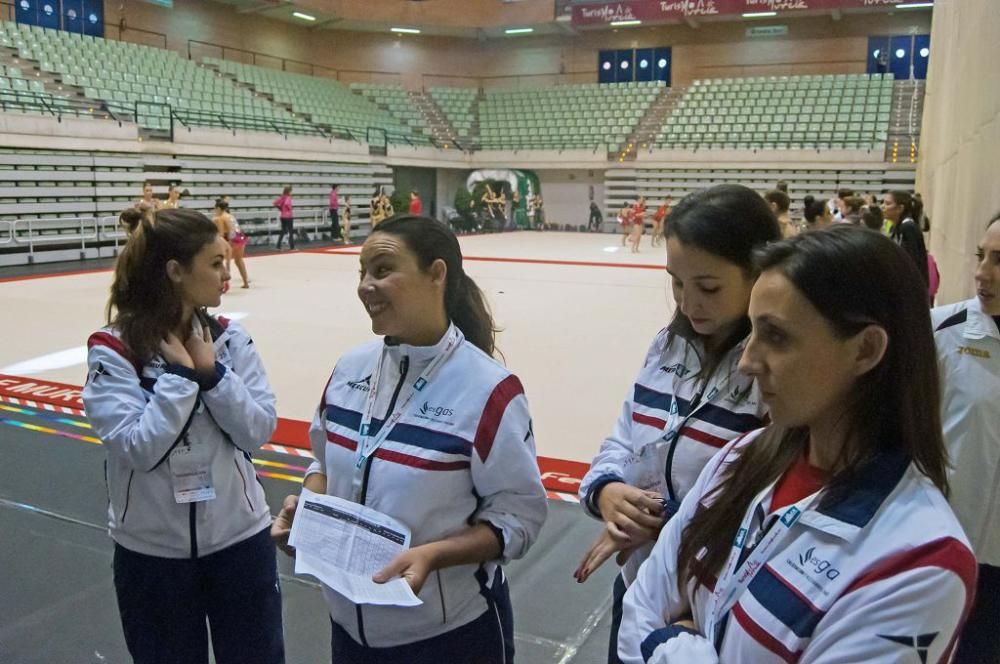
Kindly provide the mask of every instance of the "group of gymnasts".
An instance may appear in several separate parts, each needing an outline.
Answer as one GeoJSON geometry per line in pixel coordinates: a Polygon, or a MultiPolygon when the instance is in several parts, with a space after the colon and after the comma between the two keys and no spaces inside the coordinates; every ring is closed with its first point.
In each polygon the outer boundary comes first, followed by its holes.
{"type": "MultiPolygon", "coordinates": [[[[996,661],[999,546],[993,522],[998,500],[996,398],[1000,388],[1000,217],[991,221],[978,247],[975,298],[930,312],[921,273],[901,245],[881,233],[846,223],[784,239],[774,212],[759,194],[740,185],[721,185],[686,196],[671,209],[661,232],[676,310],[653,340],[609,434],[594,431],[595,457],[580,489],[582,507],[603,526],[572,574],[582,583],[611,558],[622,569],[615,583],[609,663],[996,661]]],[[[353,349],[333,349],[339,358],[329,374],[313,375],[318,398],[309,436],[315,458],[304,478],[305,488],[357,502],[406,524],[412,544],[372,577],[375,584],[402,577],[422,602],[414,607],[356,604],[324,586],[331,627],[329,637],[332,662],[504,664],[515,661],[514,614],[503,564],[526,555],[545,523],[547,504],[536,461],[527,385],[497,359],[496,326],[480,288],[465,270],[458,240],[446,226],[424,216],[398,215],[382,221],[362,245],[357,295],[375,338],[353,349]]],[[[206,311],[219,306],[228,279],[226,243],[214,222],[192,210],[166,209],[138,216],[117,263],[105,327],[90,336],[86,412],[105,444],[115,585],[125,640],[135,662],[207,662],[210,642],[217,663],[285,661],[275,545],[287,553],[299,496],[290,494],[273,520],[250,458],[270,437],[278,417],[262,359],[246,328],[206,311]]]]}

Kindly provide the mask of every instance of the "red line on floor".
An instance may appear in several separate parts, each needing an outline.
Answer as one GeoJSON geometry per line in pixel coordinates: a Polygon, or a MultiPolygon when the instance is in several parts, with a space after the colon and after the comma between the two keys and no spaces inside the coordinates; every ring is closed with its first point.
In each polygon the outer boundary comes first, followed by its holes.
{"type": "MultiPolygon", "coordinates": [[[[42,279],[58,277],[71,276],[107,272],[112,272],[116,268],[112,267],[83,269],[27,275],[8,277],[0,277],[0,283],[42,279]]],[[[326,253],[323,249],[301,250],[290,250],[280,251],[276,250],[272,250],[264,251],[245,256],[247,260],[260,257],[266,257],[285,254],[300,253],[326,253]]]]}
{"type": "MultiPolygon", "coordinates": [[[[648,264],[635,264],[583,261],[573,261],[565,260],[498,257],[464,256],[462,260],[469,261],[548,265],[599,267],[607,267],[664,270],[666,265],[648,264]]],[[[308,250],[309,253],[316,253],[340,255],[360,255],[360,250],[354,249],[327,249],[323,250],[308,250]]]]}
{"type": "Polygon", "coordinates": [[[41,279],[57,277],[70,276],[106,272],[111,272],[115,268],[95,268],[65,271],[66,272],[57,272],[0,278],[0,283],[41,279]]]}

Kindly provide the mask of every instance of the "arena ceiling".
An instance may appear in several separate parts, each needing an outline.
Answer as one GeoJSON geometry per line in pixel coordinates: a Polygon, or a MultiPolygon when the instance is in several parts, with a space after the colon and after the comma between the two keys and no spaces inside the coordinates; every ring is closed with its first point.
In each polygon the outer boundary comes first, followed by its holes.
{"type": "Polygon", "coordinates": [[[417,29],[423,34],[475,38],[506,38],[523,34],[575,34],[581,31],[597,29],[616,29],[615,22],[639,18],[644,25],[685,25],[693,29],[706,22],[759,20],[754,15],[746,16],[740,10],[774,10],[780,12],[782,21],[825,14],[835,21],[848,14],[905,12],[910,4],[926,10],[930,2],[915,0],[550,0],[214,0],[233,7],[240,13],[256,14],[319,30],[338,30],[384,32],[394,27],[417,29]],[[507,34],[510,29],[525,29],[516,35],[507,34]]]}

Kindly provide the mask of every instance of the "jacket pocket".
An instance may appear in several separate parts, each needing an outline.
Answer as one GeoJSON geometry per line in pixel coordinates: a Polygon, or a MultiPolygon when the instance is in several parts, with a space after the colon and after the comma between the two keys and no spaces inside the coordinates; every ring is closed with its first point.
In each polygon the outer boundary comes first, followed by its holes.
{"type": "Polygon", "coordinates": [[[241,466],[239,457],[240,453],[238,449],[237,452],[233,459],[234,464],[241,481],[242,490],[250,512],[253,513],[254,507],[249,495],[249,490],[246,477],[241,466]]]}
{"type": "Polygon", "coordinates": [[[130,492],[135,470],[130,470],[128,480],[127,479],[125,494],[122,511],[120,519],[120,524],[124,525],[126,516],[128,510],[130,498],[130,492]]]}
{"type": "Polygon", "coordinates": [[[436,578],[437,576],[438,593],[440,604],[442,625],[447,623],[447,613],[444,590],[440,570],[435,570],[436,578]]]}

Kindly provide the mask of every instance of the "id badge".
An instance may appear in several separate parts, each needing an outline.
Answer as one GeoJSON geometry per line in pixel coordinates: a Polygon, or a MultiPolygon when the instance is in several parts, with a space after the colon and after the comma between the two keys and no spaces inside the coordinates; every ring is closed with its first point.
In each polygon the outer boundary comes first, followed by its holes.
{"type": "Polygon", "coordinates": [[[170,454],[169,461],[175,502],[181,504],[211,500],[216,498],[216,493],[212,481],[210,459],[206,450],[202,450],[203,445],[178,445],[170,454]]]}
{"type": "Polygon", "coordinates": [[[664,495],[668,493],[665,472],[666,458],[670,446],[663,440],[644,445],[638,454],[632,454],[626,462],[624,470],[626,483],[643,490],[654,491],[664,495]]]}

